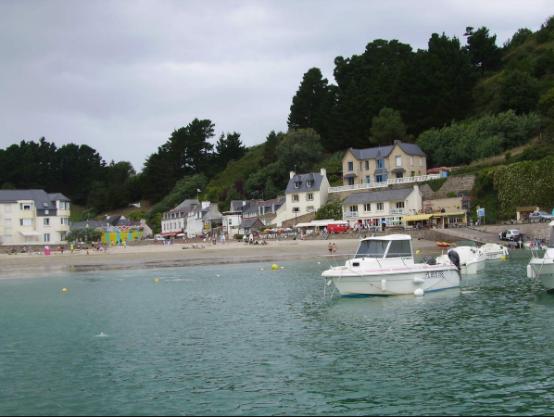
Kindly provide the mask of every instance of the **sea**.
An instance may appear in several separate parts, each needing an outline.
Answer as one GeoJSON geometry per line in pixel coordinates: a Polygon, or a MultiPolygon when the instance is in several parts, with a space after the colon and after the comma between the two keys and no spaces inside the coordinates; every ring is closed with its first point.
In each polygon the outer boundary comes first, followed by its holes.
{"type": "Polygon", "coordinates": [[[449,415],[545,415],[554,413],[554,295],[547,294],[538,282],[527,279],[525,269],[531,253],[520,250],[507,261],[491,262],[482,274],[464,279],[461,288],[415,297],[340,298],[325,286],[320,273],[330,265],[324,261],[286,262],[273,271],[270,264],[250,264],[198,267],[49,274],[42,276],[0,280],[0,415],[449,415]]]}

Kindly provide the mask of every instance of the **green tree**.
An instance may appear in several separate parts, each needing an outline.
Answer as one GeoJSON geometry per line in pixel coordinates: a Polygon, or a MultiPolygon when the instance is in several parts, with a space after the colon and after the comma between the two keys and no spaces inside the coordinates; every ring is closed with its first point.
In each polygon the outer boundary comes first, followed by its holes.
{"type": "Polygon", "coordinates": [[[291,130],[277,147],[277,156],[282,172],[293,170],[297,172],[308,172],[312,170],[317,163],[321,160],[323,153],[320,136],[312,129],[301,129],[297,130],[291,130]]]}
{"type": "Polygon", "coordinates": [[[511,109],[520,114],[531,112],[536,109],[539,97],[539,86],[538,81],[527,73],[516,70],[505,75],[501,83],[500,90],[500,110],[503,111],[511,109]]]}
{"type": "Polygon", "coordinates": [[[406,135],[406,128],[402,120],[402,118],[399,112],[393,109],[385,107],[379,113],[379,114],[372,119],[371,136],[370,142],[375,145],[386,145],[390,144],[397,139],[403,139],[406,135]]]}
{"type": "Polygon", "coordinates": [[[336,201],[331,201],[319,209],[316,213],[315,220],[325,220],[330,219],[337,220],[341,220],[343,216],[342,209],[342,204],[340,200],[334,200],[336,201]]]}
{"type": "Polygon", "coordinates": [[[317,68],[311,68],[304,76],[297,92],[293,98],[288,119],[288,125],[289,129],[293,129],[312,128],[322,135],[327,134],[328,116],[334,103],[332,89],[329,89],[328,80],[323,78],[321,70],[317,68]]]}
{"type": "Polygon", "coordinates": [[[544,130],[543,134],[545,139],[554,142],[554,88],[551,88],[544,94],[540,97],[538,108],[542,117],[542,123],[544,130]]]}
{"type": "Polygon", "coordinates": [[[218,167],[222,170],[226,167],[229,162],[233,160],[237,160],[243,157],[246,151],[246,149],[240,139],[240,134],[236,132],[231,133],[227,133],[227,135],[221,134],[216,145],[216,153],[215,157],[218,167]]]}
{"type": "Polygon", "coordinates": [[[510,40],[505,43],[504,48],[506,49],[510,49],[515,48],[525,43],[531,37],[533,33],[530,29],[526,28],[521,28],[514,34],[510,40]]]}
{"type": "Polygon", "coordinates": [[[482,74],[486,71],[495,70],[500,66],[502,54],[501,49],[496,44],[496,35],[490,36],[488,28],[482,27],[475,31],[473,27],[467,27],[465,35],[467,38],[468,49],[471,59],[471,63],[480,70],[482,74]]]}

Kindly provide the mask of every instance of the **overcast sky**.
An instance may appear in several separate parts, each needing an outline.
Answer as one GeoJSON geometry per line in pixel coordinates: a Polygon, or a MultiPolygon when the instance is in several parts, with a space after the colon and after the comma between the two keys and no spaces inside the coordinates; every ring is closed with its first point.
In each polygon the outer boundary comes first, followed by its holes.
{"type": "Polygon", "coordinates": [[[128,160],[140,171],[146,157],[165,141],[173,130],[187,124],[194,118],[208,118],[215,123],[217,132],[238,131],[246,145],[260,144],[271,130],[285,130],[290,104],[304,73],[311,67],[319,67],[332,82],[333,58],[363,52],[366,43],[378,38],[398,40],[424,49],[432,32],[462,37],[466,26],[486,26],[497,35],[500,45],[522,26],[535,30],[554,12],[554,2],[549,0],[377,1],[228,1],[58,1],[0,0],[0,148],[24,140],[35,140],[43,136],[59,145],[70,142],[89,145],[97,149],[106,160],[128,160]]]}

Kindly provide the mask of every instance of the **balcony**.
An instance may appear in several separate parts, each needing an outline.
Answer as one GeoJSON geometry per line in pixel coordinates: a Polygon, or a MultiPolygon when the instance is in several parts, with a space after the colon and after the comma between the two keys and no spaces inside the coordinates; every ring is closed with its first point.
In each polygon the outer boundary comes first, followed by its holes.
{"type": "Polygon", "coordinates": [[[373,190],[378,189],[385,188],[392,185],[399,185],[419,183],[437,179],[441,178],[441,174],[433,174],[431,175],[427,175],[411,177],[397,178],[391,178],[384,182],[376,183],[371,183],[348,185],[336,187],[330,187],[328,193],[336,193],[348,191],[363,190],[373,190]]]}
{"type": "Polygon", "coordinates": [[[394,209],[390,209],[390,214],[393,215],[404,215],[405,213],[405,209],[401,208],[392,208],[394,209]]]}
{"type": "Polygon", "coordinates": [[[345,212],[344,213],[344,219],[354,219],[359,217],[359,212],[355,211],[347,211],[345,212]]]}

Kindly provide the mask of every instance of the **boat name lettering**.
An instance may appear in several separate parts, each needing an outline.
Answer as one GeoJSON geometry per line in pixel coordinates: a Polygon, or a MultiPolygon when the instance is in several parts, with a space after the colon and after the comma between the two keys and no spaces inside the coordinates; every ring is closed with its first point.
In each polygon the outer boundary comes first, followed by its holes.
{"type": "Polygon", "coordinates": [[[443,271],[428,271],[426,274],[425,280],[426,279],[444,279],[445,277],[443,271]]]}

